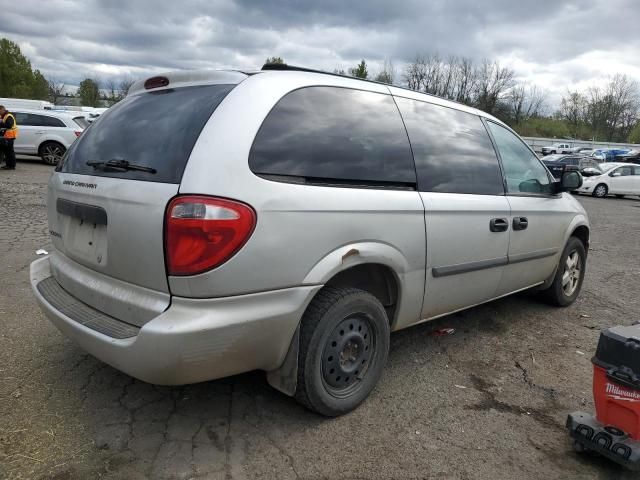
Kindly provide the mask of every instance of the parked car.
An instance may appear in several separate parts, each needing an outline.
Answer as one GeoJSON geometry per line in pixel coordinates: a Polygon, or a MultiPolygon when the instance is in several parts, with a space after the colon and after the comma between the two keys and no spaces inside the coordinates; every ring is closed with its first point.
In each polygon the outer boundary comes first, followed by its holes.
{"type": "Polygon", "coordinates": [[[174,72],[140,81],[74,144],[49,180],[47,205],[52,252],[31,264],[31,285],[42,310],[62,332],[99,359],[146,382],[183,385],[263,369],[270,384],[322,415],[335,416],[352,410],[368,396],[380,378],[389,350],[390,332],[529,288],[538,288],[554,305],[567,306],[576,300],[583,282],[590,228],[585,209],[567,192],[582,182],[578,172],[568,172],[556,183],[532,150],[506,124],[476,109],[399,87],[280,65],[249,75],[236,71],[174,72]]]}
{"type": "Polygon", "coordinates": [[[565,170],[577,170],[584,176],[591,176],[594,174],[594,170],[600,174],[597,160],[593,158],[579,155],[550,155],[542,158],[545,165],[556,179],[560,179],[565,170]]]}
{"type": "Polygon", "coordinates": [[[88,124],[83,116],[69,113],[46,110],[37,110],[16,109],[12,111],[18,125],[19,133],[14,143],[14,149],[17,154],[40,156],[45,163],[55,166],[63,156],[66,151],[82,133],[88,124]]]}
{"type": "Polygon", "coordinates": [[[602,162],[611,162],[615,161],[617,155],[621,155],[629,153],[631,149],[598,149],[593,152],[591,156],[602,162]]]}
{"type": "Polygon", "coordinates": [[[558,143],[548,146],[542,147],[541,151],[543,155],[558,154],[563,154],[572,153],[571,150],[572,148],[570,144],[566,143],[558,143]]]}
{"type": "Polygon", "coordinates": [[[574,147],[570,149],[570,153],[576,154],[580,154],[585,156],[589,156],[593,153],[593,149],[590,147],[574,147]]]}
{"type": "Polygon", "coordinates": [[[584,179],[583,185],[576,190],[580,193],[588,193],[596,197],[602,198],[608,195],[613,194],[620,199],[626,195],[640,195],[640,165],[625,163],[606,163],[601,165],[604,174],[598,176],[594,176],[584,179]]]}
{"type": "Polygon", "coordinates": [[[615,155],[614,160],[615,162],[626,163],[640,164],[640,151],[636,150],[630,150],[629,152],[622,154],[615,155]]]}

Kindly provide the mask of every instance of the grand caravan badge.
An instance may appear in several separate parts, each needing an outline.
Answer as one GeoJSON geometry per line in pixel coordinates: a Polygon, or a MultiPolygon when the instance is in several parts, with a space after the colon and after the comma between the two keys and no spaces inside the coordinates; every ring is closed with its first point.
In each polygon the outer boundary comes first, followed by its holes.
{"type": "Polygon", "coordinates": [[[77,187],[92,189],[96,189],[97,188],[97,184],[93,183],[89,183],[78,181],[68,180],[64,180],[62,185],[67,185],[77,187]]]}

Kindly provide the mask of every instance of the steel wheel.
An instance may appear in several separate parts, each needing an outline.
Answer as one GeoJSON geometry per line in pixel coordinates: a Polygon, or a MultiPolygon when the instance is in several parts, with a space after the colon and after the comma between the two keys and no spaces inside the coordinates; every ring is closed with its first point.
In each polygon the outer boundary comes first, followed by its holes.
{"type": "Polygon", "coordinates": [[[579,252],[577,250],[573,250],[567,257],[564,270],[562,277],[562,288],[566,296],[569,297],[576,291],[581,277],[581,261],[579,252]]]}
{"type": "Polygon", "coordinates": [[[606,196],[607,194],[607,189],[606,185],[602,184],[599,184],[594,190],[594,195],[597,197],[602,198],[606,196]]]}
{"type": "Polygon", "coordinates": [[[42,157],[45,162],[50,165],[56,165],[62,158],[64,154],[64,148],[58,144],[50,143],[44,145],[42,149],[42,157]]]}
{"type": "Polygon", "coordinates": [[[358,389],[360,383],[367,371],[371,357],[376,345],[375,331],[372,327],[368,318],[363,315],[346,318],[336,325],[327,340],[322,357],[322,369],[323,381],[328,391],[336,397],[348,396],[358,389]]]}

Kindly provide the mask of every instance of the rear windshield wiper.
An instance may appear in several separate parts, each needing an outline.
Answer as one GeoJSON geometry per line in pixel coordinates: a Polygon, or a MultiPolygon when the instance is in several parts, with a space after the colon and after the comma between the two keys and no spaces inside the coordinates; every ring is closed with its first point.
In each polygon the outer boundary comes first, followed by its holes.
{"type": "Polygon", "coordinates": [[[150,173],[153,174],[157,173],[157,170],[153,168],[140,165],[133,164],[126,160],[120,159],[113,159],[106,161],[87,161],[86,165],[106,170],[127,171],[132,170],[150,173]]]}

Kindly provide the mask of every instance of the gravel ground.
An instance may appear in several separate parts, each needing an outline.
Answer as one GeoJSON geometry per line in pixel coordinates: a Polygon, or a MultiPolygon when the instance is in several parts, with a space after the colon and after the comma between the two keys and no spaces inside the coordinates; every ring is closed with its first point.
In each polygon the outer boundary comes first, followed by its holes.
{"type": "Polygon", "coordinates": [[[587,275],[580,300],[565,310],[539,304],[531,294],[517,295],[394,334],[385,375],[370,399],[352,414],[331,421],[314,415],[269,387],[261,373],[256,372],[218,381],[182,387],[159,387],[137,381],[90,357],[59,333],[39,312],[28,285],[28,267],[36,249],[48,246],[45,206],[46,182],[52,168],[33,161],[21,161],[16,171],[0,173],[0,312],[3,327],[0,336],[0,477],[8,479],[128,479],[203,478],[210,479],[279,478],[474,478],[617,479],[638,478],[603,460],[574,453],[563,425],[568,412],[579,409],[592,410],[590,361],[601,328],[640,320],[640,297],[637,289],[640,270],[640,200],[579,198],[590,214],[593,231],[587,275]],[[430,334],[441,327],[454,327],[455,334],[439,337],[430,334]]]}

